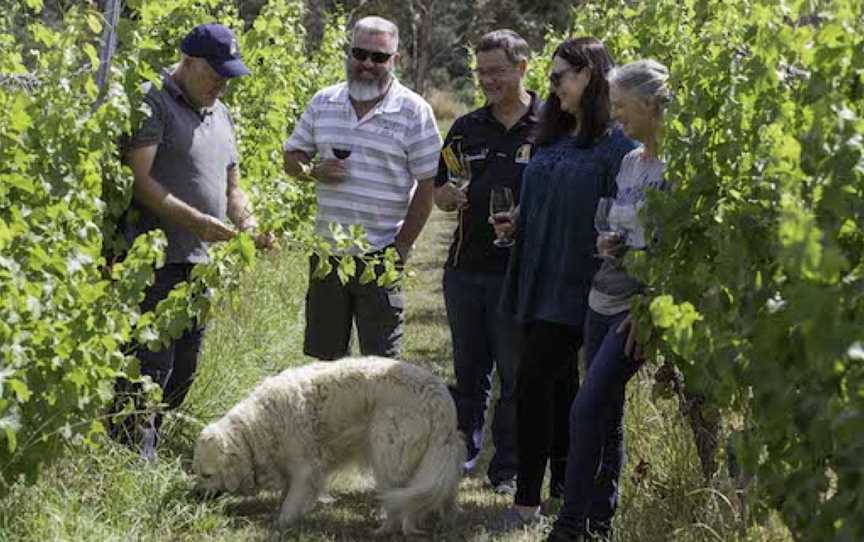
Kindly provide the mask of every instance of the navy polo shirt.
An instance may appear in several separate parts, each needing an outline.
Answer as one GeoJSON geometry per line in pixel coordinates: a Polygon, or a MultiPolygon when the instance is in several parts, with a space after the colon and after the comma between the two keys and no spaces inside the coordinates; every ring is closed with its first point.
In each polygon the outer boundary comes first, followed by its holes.
{"type": "MultiPolygon", "coordinates": [[[[494,117],[490,106],[483,107],[458,118],[452,126],[444,142],[444,147],[461,139],[461,147],[470,160],[472,179],[467,192],[468,206],[458,211],[457,224],[445,267],[480,273],[502,274],[506,271],[510,248],[496,247],[493,243],[495,237],[493,228],[489,223],[489,200],[492,186],[504,186],[512,189],[514,197],[514,203],[518,203],[524,170],[534,152],[534,134],[541,102],[535,93],[531,93],[531,102],[528,112],[509,129],[494,117]]],[[[448,179],[446,166],[441,158],[435,182],[436,186],[444,185],[448,179]]]]}

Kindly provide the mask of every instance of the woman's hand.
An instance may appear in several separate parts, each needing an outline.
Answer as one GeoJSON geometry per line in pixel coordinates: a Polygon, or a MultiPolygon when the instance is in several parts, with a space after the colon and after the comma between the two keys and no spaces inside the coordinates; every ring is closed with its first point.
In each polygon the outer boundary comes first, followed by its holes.
{"type": "Polygon", "coordinates": [[[597,253],[605,257],[618,258],[623,257],[627,250],[626,240],[624,236],[619,234],[614,234],[602,233],[597,235],[596,243],[597,253]]]}
{"type": "Polygon", "coordinates": [[[616,331],[618,334],[627,333],[627,337],[625,343],[625,355],[636,361],[644,361],[641,345],[637,342],[638,334],[638,325],[636,321],[632,319],[632,314],[628,314],[618,327],[616,331]]]}

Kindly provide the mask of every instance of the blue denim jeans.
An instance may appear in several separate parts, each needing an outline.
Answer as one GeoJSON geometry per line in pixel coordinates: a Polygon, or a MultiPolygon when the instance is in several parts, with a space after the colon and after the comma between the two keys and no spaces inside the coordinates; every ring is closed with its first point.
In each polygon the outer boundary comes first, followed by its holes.
{"type": "Polygon", "coordinates": [[[487,471],[490,481],[494,484],[513,478],[517,472],[516,437],[515,376],[519,353],[519,328],[510,316],[499,311],[499,303],[503,276],[469,272],[448,268],[444,272],[443,287],[446,309],[452,337],[456,385],[451,390],[456,404],[459,429],[465,436],[468,455],[467,470],[473,468],[482,445],[485,414],[490,398],[493,368],[497,371],[501,386],[501,395],[496,405],[492,426],[492,436],[495,452],[487,471]]]}
{"type": "Polygon", "coordinates": [[[608,316],[597,313],[589,309],[586,321],[586,346],[587,372],[570,410],[570,440],[563,507],[560,512],[556,529],[581,533],[607,533],[611,528],[611,521],[618,503],[620,474],[624,460],[624,431],[623,420],[626,384],[636,373],[641,364],[625,355],[624,350],[627,333],[617,333],[617,329],[629,312],[608,316]]]}

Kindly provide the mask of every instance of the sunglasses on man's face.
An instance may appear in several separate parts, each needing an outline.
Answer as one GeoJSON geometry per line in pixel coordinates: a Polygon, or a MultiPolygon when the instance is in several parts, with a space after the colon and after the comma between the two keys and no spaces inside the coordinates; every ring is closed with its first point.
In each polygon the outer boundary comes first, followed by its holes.
{"type": "Polygon", "coordinates": [[[385,63],[396,53],[389,53],[373,51],[361,48],[355,47],[350,49],[350,52],[353,58],[360,62],[365,62],[369,57],[374,63],[381,64],[385,63]]]}

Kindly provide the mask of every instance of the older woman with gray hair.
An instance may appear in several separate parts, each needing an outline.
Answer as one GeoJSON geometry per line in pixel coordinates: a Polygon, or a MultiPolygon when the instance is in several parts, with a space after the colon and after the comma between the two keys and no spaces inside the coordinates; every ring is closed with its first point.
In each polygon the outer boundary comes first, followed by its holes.
{"type": "Polygon", "coordinates": [[[547,542],[574,541],[611,536],[611,522],[618,502],[620,473],[624,459],[623,420],[626,385],[642,364],[641,352],[635,341],[635,327],[630,319],[630,306],[634,297],[640,295],[644,285],[626,272],[621,258],[627,250],[640,250],[646,248],[646,237],[640,214],[648,192],[667,187],[663,177],[665,163],[660,158],[661,138],[665,109],[672,97],[667,82],[669,75],[667,68],[654,60],[641,60],[613,69],[608,76],[612,113],[627,135],[643,144],[624,157],[616,179],[617,194],[598,207],[598,221],[605,224],[597,238],[597,249],[604,262],[594,278],[589,296],[585,330],[587,373],[570,409],[570,440],[563,507],[547,542]]]}

